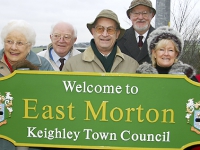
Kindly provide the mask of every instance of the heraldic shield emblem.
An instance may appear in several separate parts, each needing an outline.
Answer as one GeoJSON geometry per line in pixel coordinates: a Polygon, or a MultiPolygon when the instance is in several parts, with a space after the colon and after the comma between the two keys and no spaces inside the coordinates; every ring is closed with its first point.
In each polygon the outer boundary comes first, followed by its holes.
{"type": "Polygon", "coordinates": [[[4,104],[0,104],[0,122],[4,121],[4,104]]]}
{"type": "Polygon", "coordinates": [[[192,131],[200,135],[200,101],[196,102],[195,103],[193,98],[191,99],[189,99],[187,104],[186,102],[186,116],[185,116],[187,120],[187,122],[190,126],[191,124],[191,131],[192,131]]]}
{"type": "Polygon", "coordinates": [[[198,129],[199,131],[200,129],[200,110],[195,110],[194,113],[194,127],[198,129]]]}
{"type": "Polygon", "coordinates": [[[11,93],[9,92],[5,92],[5,95],[1,95],[0,93],[0,126],[1,126],[7,123],[7,120],[6,119],[11,117],[12,111],[13,113],[13,107],[12,109],[13,102],[12,102],[14,98],[13,98],[11,93]]]}

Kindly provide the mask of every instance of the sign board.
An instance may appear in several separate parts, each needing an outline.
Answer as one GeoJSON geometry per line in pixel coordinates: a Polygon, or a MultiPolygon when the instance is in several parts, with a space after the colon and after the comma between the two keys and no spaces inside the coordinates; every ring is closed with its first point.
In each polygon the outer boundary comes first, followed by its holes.
{"type": "Polygon", "coordinates": [[[183,75],[164,75],[142,74],[126,74],[104,73],[73,73],[59,72],[37,71],[16,71],[12,74],[0,79],[0,137],[10,141],[17,146],[73,148],[102,149],[149,149],[156,148],[157,150],[166,148],[169,149],[182,149],[188,146],[196,144],[200,144],[200,84],[192,81],[183,75]]]}

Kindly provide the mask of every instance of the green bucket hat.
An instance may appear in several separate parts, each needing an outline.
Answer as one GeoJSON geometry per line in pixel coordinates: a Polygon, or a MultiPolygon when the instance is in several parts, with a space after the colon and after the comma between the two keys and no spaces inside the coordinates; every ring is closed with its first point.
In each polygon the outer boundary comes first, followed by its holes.
{"type": "Polygon", "coordinates": [[[152,9],[155,16],[156,12],[157,11],[153,8],[152,3],[150,0],[133,0],[130,5],[129,8],[126,13],[127,13],[128,18],[130,19],[130,10],[135,7],[139,5],[147,6],[148,7],[152,9]]]}
{"type": "Polygon", "coordinates": [[[106,18],[114,20],[118,25],[120,32],[118,39],[119,39],[124,35],[125,29],[123,29],[120,25],[117,15],[112,11],[107,9],[105,9],[101,11],[97,16],[93,22],[89,23],[87,23],[87,27],[92,34],[91,30],[94,26],[94,24],[98,18],[106,18]]]}

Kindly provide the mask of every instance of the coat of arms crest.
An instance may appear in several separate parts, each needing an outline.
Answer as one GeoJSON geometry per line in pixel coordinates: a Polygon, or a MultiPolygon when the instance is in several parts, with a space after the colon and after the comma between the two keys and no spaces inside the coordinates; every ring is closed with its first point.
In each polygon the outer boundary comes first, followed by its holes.
{"type": "Polygon", "coordinates": [[[190,98],[186,104],[186,116],[185,116],[187,120],[187,123],[190,124],[191,124],[191,131],[193,131],[197,133],[198,134],[200,134],[200,101],[198,102],[194,102],[194,101],[193,97],[191,100],[190,98]],[[192,120],[190,119],[193,118],[192,120]],[[189,123],[192,122],[194,123],[189,123]]]}
{"type": "Polygon", "coordinates": [[[7,123],[7,122],[5,114],[6,114],[6,108],[8,112],[8,117],[11,117],[12,111],[13,113],[13,109],[12,107],[13,103],[12,102],[14,98],[13,98],[11,93],[9,92],[5,92],[6,95],[5,96],[0,94],[0,126],[1,126],[7,123]]]}

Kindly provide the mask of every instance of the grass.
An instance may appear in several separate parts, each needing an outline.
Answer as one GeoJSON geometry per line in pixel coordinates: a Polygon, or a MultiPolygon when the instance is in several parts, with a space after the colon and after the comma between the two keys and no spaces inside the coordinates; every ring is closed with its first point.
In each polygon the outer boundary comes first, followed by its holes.
{"type": "Polygon", "coordinates": [[[41,51],[43,51],[44,47],[33,47],[32,50],[33,52],[37,53],[41,51]]]}

